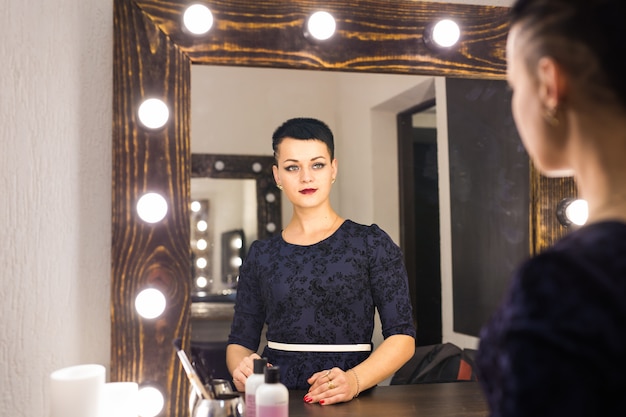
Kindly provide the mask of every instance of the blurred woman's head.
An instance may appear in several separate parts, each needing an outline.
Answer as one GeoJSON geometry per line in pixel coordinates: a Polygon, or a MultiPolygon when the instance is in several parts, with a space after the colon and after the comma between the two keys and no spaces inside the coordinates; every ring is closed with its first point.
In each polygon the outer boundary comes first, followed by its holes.
{"type": "Polygon", "coordinates": [[[567,118],[571,111],[582,112],[602,110],[622,115],[626,113],[626,65],[623,57],[626,53],[626,0],[518,0],[511,9],[511,29],[507,45],[507,78],[513,90],[513,112],[519,132],[530,155],[543,173],[560,173],[571,168],[564,159],[563,150],[571,133],[567,118]]]}

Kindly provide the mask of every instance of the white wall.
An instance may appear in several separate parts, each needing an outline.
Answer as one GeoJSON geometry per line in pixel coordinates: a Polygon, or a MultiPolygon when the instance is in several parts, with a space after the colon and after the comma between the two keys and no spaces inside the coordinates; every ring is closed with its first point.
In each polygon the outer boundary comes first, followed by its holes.
{"type": "Polygon", "coordinates": [[[0,416],[47,416],[48,374],[55,369],[79,363],[97,362],[108,366],[110,354],[110,318],[109,314],[111,210],[112,0],[61,0],[38,2],[5,0],[0,15],[0,56],[3,64],[0,79],[0,231],[0,315],[2,322],[0,330],[0,416]]]}
{"type": "MultiPolygon", "coordinates": [[[[0,209],[1,320],[0,337],[0,385],[3,389],[0,399],[0,416],[46,416],[48,374],[54,369],[78,363],[94,362],[108,365],[110,338],[109,294],[110,288],[111,128],[112,58],[112,0],[58,0],[43,2],[25,2],[21,0],[5,0],[0,18],[0,55],[3,65],[0,81],[0,190],[2,194],[0,209]]],[[[510,5],[512,0],[459,0],[454,3],[510,5]]],[[[375,217],[376,208],[369,202],[366,209],[375,217]]],[[[354,209],[349,206],[345,209],[351,216],[354,209]]]]}

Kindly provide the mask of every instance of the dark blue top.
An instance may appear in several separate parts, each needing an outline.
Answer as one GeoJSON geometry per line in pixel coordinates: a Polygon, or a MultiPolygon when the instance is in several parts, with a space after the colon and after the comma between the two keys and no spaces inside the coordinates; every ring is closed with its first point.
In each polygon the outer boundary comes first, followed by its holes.
{"type": "Polygon", "coordinates": [[[477,359],[479,376],[494,417],[589,416],[614,416],[626,414],[626,224],[615,222],[602,222],[584,227],[560,240],[555,246],[523,264],[514,276],[509,294],[493,318],[483,329],[477,359]]]}
{"type": "MultiPolygon", "coordinates": [[[[234,317],[228,343],[239,344],[256,352],[263,326],[267,322],[267,341],[296,344],[371,344],[374,325],[375,308],[379,308],[383,337],[399,334],[415,336],[407,277],[400,248],[377,225],[365,226],[346,220],[334,234],[318,243],[306,247],[285,242],[280,234],[266,240],[253,242],[240,271],[234,317]]],[[[266,347],[261,355],[268,358],[268,362],[281,367],[281,382],[291,389],[307,389],[309,385],[306,381],[313,373],[336,366],[346,370],[365,360],[371,352],[330,353],[277,351],[266,347]]]]}

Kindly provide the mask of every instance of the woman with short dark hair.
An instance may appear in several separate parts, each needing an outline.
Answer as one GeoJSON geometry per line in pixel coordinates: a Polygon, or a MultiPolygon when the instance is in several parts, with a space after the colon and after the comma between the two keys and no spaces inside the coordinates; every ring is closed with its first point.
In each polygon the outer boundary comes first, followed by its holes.
{"type": "Polygon", "coordinates": [[[518,0],[512,8],[512,24],[507,44],[507,78],[513,92],[512,109],[521,138],[535,166],[547,176],[574,174],[580,196],[588,202],[588,223],[571,232],[553,246],[527,261],[516,271],[508,294],[490,321],[482,330],[477,360],[479,376],[494,417],[587,416],[624,416],[626,405],[626,214],[626,51],[626,2],[622,0],[518,0]]]}

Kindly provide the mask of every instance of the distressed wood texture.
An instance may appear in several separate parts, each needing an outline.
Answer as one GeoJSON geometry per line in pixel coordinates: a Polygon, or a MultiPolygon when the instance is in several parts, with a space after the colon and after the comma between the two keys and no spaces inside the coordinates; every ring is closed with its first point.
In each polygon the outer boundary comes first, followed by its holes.
{"type": "Polygon", "coordinates": [[[143,386],[152,385],[166,394],[164,416],[182,416],[186,410],[188,386],[172,344],[174,338],[181,337],[186,346],[190,342],[189,315],[191,264],[189,218],[189,132],[187,120],[190,109],[189,87],[190,73],[189,59],[130,1],[115,0],[114,20],[113,173],[112,218],[111,368],[110,381],[136,381],[143,386]],[[163,99],[170,107],[170,122],[163,129],[151,131],[142,127],[137,119],[137,109],[142,100],[151,97],[163,99]],[[156,192],[164,196],[169,206],[167,215],[163,221],[152,224],[143,221],[135,214],[138,198],[148,192],[156,192]],[[166,296],[167,306],[163,315],[155,319],[142,319],[134,308],[134,299],[140,291],[148,288],[158,289],[166,296]]]}
{"type": "MultiPolygon", "coordinates": [[[[208,2],[215,16],[214,28],[206,36],[194,37],[181,29],[183,8],[190,2],[179,0],[114,0],[114,50],[112,260],[111,327],[111,380],[133,380],[143,385],[154,385],[165,394],[165,408],[161,416],[182,417],[188,415],[187,398],[189,386],[172,348],[172,339],[182,337],[184,349],[189,347],[190,282],[191,276],[188,209],[191,164],[189,134],[190,93],[189,95],[190,64],[230,65],[429,75],[474,78],[504,78],[508,8],[398,0],[330,0],[323,2],[324,9],[335,14],[339,31],[327,42],[314,42],[303,36],[305,17],[322,6],[317,2],[304,0],[263,1],[219,0],[208,2]],[[426,26],[443,17],[454,17],[463,28],[460,46],[451,52],[430,51],[421,40],[426,26]],[[169,105],[170,122],[162,130],[150,131],[139,126],[136,115],[140,101],[150,97],[162,98],[169,105]],[[166,219],[156,224],[143,223],[135,214],[136,201],[144,192],[160,192],[170,204],[166,219]],[[141,319],[134,310],[134,299],[140,290],[151,287],[159,289],[166,295],[168,304],[164,315],[154,320],[141,319]]],[[[562,195],[571,191],[570,184],[538,177],[533,183],[532,251],[548,245],[562,232],[554,222],[553,210],[562,195]]]]}
{"type": "Polygon", "coordinates": [[[186,1],[138,0],[141,7],[170,38],[189,55],[194,63],[225,65],[236,65],[417,74],[448,75],[470,77],[500,77],[505,71],[505,49],[508,8],[411,1],[367,0],[351,1],[337,0],[323,1],[259,1],[225,0],[211,1],[210,6],[215,18],[214,28],[207,34],[200,37],[189,36],[179,25],[186,1]],[[459,50],[444,53],[429,50],[421,39],[426,26],[444,17],[454,18],[464,28],[459,50]],[[328,41],[315,41],[304,36],[305,20],[310,14],[321,9],[330,12],[337,21],[337,33],[328,41]]]}
{"type": "Polygon", "coordinates": [[[550,246],[567,233],[569,229],[561,224],[558,220],[556,214],[557,206],[560,201],[565,198],[576,197],[578,195],[575,183],[572,178],[549,178],[541,175],[536,168],[531,167],[531,188],[530,233],[531,254],[535,254],[540,252],[550,246]]]}

